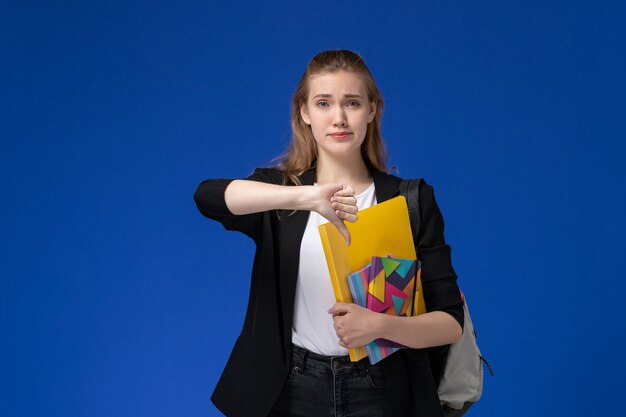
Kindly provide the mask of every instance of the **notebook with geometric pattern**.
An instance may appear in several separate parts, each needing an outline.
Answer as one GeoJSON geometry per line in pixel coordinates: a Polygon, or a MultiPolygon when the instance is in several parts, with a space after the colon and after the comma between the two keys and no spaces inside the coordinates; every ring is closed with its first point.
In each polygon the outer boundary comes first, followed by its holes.
{"type": "MultiPolygon", "coordinates": [[[[419,261],[401,258],[373,256],[369,264],[348,276],[348,282],[353,301],[357,305],[367,308],[375,312],[398,316],[414,316],[413,305],[413,297],[416,281],[418,285],[416,292],[416,300],[420,298],[421,287],[419,279],[421,270],[419,261]]],[[[374,364],[398,350],[407,347],[401,344],[385,339],[379,338],[365,345],[370,363],[374,364]]]]}

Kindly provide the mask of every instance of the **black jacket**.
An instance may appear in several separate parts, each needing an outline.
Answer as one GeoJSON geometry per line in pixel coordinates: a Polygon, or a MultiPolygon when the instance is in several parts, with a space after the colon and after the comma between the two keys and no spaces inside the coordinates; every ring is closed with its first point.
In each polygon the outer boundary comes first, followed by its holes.
{"type": "MultiPolygon", "coordinates": [[[[249,299],[243,327],[211,398],[212,402],[227,416],[237,417],[252,416],[265,417],[273,406],[290,372],[291,344],[293,312],[301,241],[310,211],[298,211],[289,217],[290,210],[282,211],[280,221],[275,210],[236,216],[227,209],[223,191],[233,179],[208,179],[199,184],[193,197],[203,216],[220,222],[226,229],[242,232],[256,242],[256,252],[253,264],[249,299]]],[[[421,276],[427,311],[439,310],[448,312],[463,325],[462,303],[450,257],[450,247],[445,242],[443,233],[444,223],[431,186],[423,182],[420,188],[420,213],[421,223],[417,247],[422,264],[421,276]]],[[[386,358],[383,362],[388,384],[388,417],[442,416],[427,349],[403,349],[386,358]]],[[[379,203],[398,195],[401,178],[369,168],[374,180],[376,197],[379,203]]],[[[281,185],[281,172],[270,168],[259,168],[247,179],[281,185]]],[[[311,168],[300,177],[302,185],[312,185],[315,180],[315,169],[311,168]]]]}

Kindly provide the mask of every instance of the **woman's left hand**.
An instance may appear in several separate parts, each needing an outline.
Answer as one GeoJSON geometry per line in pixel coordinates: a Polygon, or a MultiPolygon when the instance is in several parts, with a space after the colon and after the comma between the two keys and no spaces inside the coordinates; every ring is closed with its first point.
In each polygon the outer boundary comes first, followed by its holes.
{"type": "Polygon", "coordinates": [[[339,338],[339,345],[345,348],[354,348],[362,346],[378,338],[377,331],[378,328],[377,323],[380,314],[352,303],[342,303],[338,302],[327,312],[333,315],[334,326],[336,333],[339,338]]]}

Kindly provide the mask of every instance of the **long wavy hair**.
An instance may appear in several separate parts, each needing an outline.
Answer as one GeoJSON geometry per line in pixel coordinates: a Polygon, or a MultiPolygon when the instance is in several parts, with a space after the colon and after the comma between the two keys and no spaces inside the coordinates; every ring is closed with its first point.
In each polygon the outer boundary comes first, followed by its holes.
{"type": "Polygon", "coordinates": [[[334,73],[342,71],[358,74],[361,78],[365,85],[369,102],[376,102],[376,112],[374,120],[368,124],[366,135],[361,148],[361,153],[364,161],[368,167],[387,173],[388,169],[386,168],[387,154],[380,130],[384,101],[382,95],[375,82],[371,73],[360,55],[350,50],[329,50],[318,53],[310,60],[297,86],[292,99],[291,114],[292,137],[286,151],[272,161],[280,161],[275,167],[281,171],[283,176],[283,185],[289,184],[302,185],[298,177],[311,168],[317,166],[317,145],[310,126],[305,123],[300,114],[301,105],[307,102],[309,94],[309,82],[312,75],[326,73],[334,73]]]}

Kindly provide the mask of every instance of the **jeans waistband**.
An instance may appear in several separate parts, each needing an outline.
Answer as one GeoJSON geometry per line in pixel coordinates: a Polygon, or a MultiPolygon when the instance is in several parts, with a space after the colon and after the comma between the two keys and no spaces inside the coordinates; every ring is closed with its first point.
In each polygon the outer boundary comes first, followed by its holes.
{"type": "Polygon", "coordinates": [[[363,372],[371,366],[367,357],[363,358],[356,362],[351,362],[349,355],[339,356],[327,356],[316,353],[296,345],[292,343],[292,356],[293,366],[303,369],[308,368],[314,368],[322,370],[331,369],[336,372],[355,372],[353,371],[363,372]]]}

